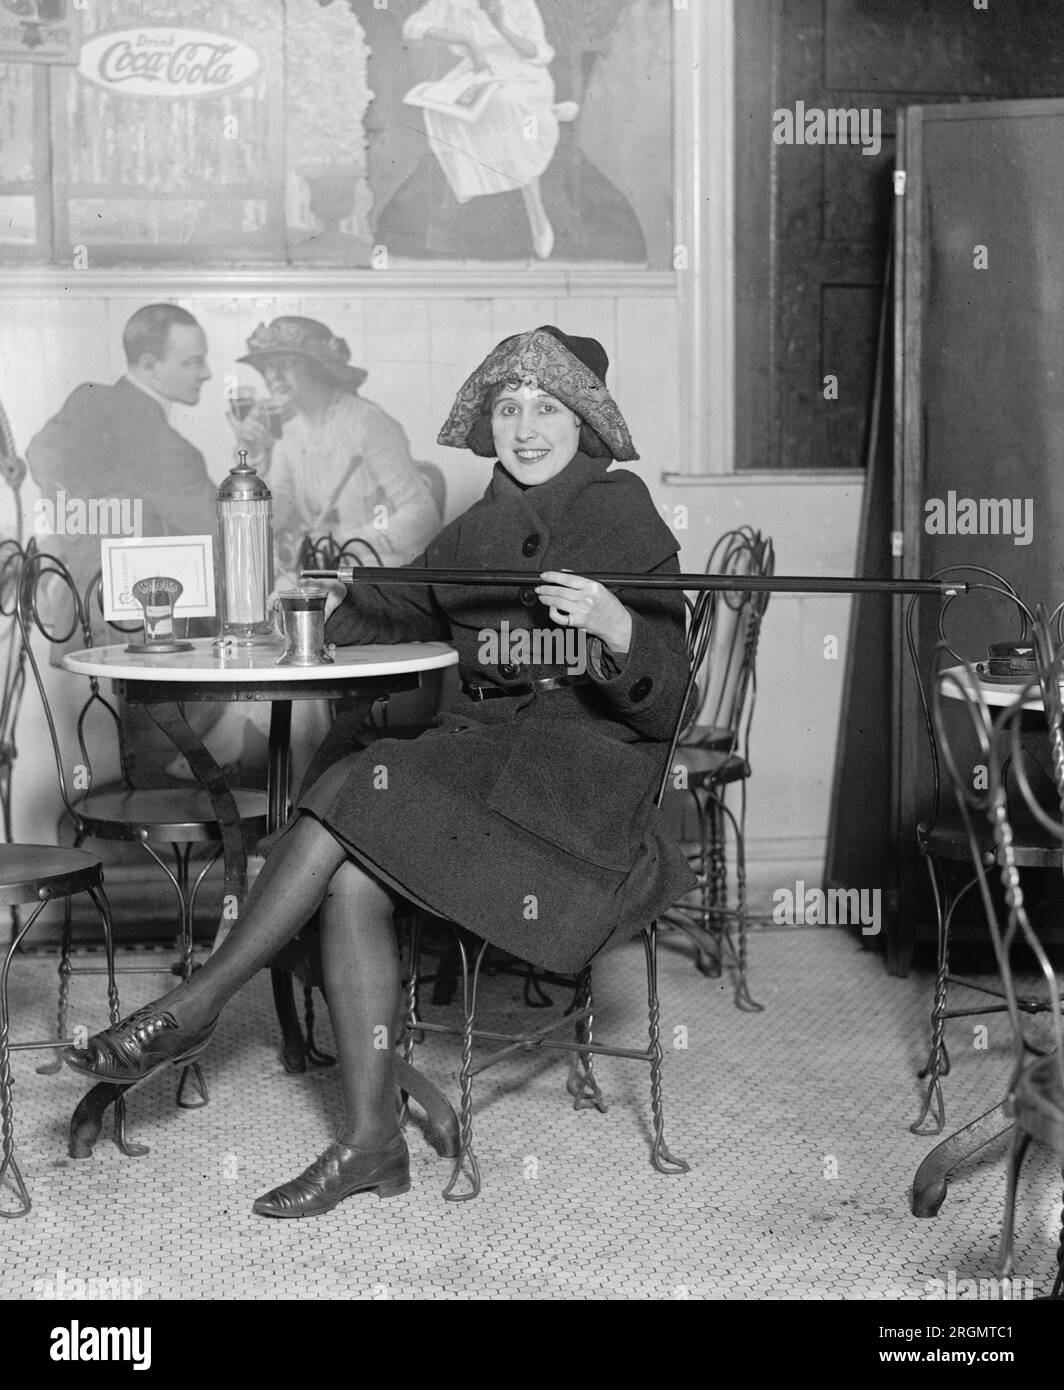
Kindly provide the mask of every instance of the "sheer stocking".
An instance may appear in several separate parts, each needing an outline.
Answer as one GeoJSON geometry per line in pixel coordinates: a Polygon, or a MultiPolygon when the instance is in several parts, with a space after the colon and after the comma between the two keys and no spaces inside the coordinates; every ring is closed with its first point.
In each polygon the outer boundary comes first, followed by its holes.
{"type": "Polygon", "coordinates": [[[384,1147],[397,1131],[397,1108],[394,1072],[394,1026],[398,1008],[400,981],[399,956],[393,919],[394,903],[387,890],[350,860],[333,875],[321,909],[323,974],[340,1062],[346,1116],[342,1142],[369,1150],[384,1147]]]}
{"type": "Polygon", "coordinates": [[[224,1004],[302,928],[321,904],[333,876],[348,858],[335,837],[312,816],[303,815],[269,854],[242,907],[239,920],[221,946],[191,978],[161,1001],[183,1027],[199,1030],[219,1013],[224,1004]]]}

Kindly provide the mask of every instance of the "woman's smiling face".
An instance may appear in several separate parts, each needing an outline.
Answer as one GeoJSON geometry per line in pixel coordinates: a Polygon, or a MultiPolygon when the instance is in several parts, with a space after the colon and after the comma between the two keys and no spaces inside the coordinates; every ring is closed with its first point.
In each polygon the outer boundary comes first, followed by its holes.
{"type": "Polygon", "coordinates": [[[494,443],[500,463],[515,480],[527,487],[543,483],[563,470],[578,451],[581,420],[574,412],[549,394],[525,385],[509,383],[497,393],[491,411],[491,421],[494,443]]]}

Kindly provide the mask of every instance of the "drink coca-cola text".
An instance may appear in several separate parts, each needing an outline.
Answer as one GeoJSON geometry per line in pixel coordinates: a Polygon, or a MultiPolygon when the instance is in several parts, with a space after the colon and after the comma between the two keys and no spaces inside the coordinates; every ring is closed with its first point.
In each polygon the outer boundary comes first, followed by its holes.
{"type": "Polygon", "coordinates": [[[229,60],[236,46],[230,43],[213,43],[202,41],[180,43],[170,51],[159,51],[152,48],[138,49],[125,38],[104,49],[99,62],[99,75],[109,83],[118,83],[136,78],[190,88],[220,88],[229,85],[233,77],[232,65],[229,60]]]}

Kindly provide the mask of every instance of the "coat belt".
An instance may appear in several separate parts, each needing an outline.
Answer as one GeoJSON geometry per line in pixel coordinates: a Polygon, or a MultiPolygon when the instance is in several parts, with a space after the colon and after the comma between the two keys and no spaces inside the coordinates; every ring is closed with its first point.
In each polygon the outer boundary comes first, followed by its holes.
{"type": "Polygon", "coordinates": [[[504,687],[476,685],[462,682],[461,689],[475,701],[481,701],[495,698],[524,696],[557,689],[591,683],[589,677],[584,675],[544,678],[520,684],[504,687]]]}

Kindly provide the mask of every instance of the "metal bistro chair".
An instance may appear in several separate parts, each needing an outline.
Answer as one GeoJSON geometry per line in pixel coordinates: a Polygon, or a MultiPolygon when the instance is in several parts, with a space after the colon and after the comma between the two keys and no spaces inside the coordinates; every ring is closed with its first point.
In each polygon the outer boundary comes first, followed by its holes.
{"type": "MultiPolygon", "coordinates": [[[[182,978],[188,980],[193,970],[193,928],[196,899],[204,878],[221,853],[220,829],[206,791],[189,785],[138,790],[130,774],[118,710],[101,694],[98,678],[89,677],[89,694],[78,711],[76,730],[84,787],[69,788],[66,758],[31,640],[34,630],[51,643],[64,646],[80,628],[86,646],[92,646],[92,604],[102,608],[99,574],[90,582],[84,601],[67,566],[53,556],[39,553],[28,558],[22,572],[17,615],[23,642],[44,708],[58,774],[62,805],[73,823],[76,849],[89,839],[139,843],[166,876],[177,895],[182,978]],[[93,781],[88,722],[92,715],[102,720],[118,747],[122,779],[97,787],[93,781]],[[48,595],[51,613],[58,598],[71,605],[71,623],[57,634],[39,612],[42,582],[52,586],[48,595]],[[193,880],[190,853],[194,844],[216,843],[193,880]],[[173,853],[174,867],[168,865],[161,852],[168,846],[173,853]]],[[[233,788],[249,847],[263,836],[267,823],[267,800],[265,791],[233,788]]],[[[59,969],[58,1032],[62,1037],[67,1026],[72,928],[68,902],[63,924],[59,969]]],[[[198,1062],[183,1071],[176,1102],[185,1109],[208,1103],[208,1094],[198,1062]],[[189,1072],[197,1081],[200,1100],[186,1099],[189,1072]]],[[[122,966],[120,973],[158,973],[158,966],[122,966]]],[[[58,1061],[42,1070],[58,1070],[58,1061]]]]}
{"type": "MultiPolygon", "coordinates": [[[[968,835],[969,850],[998,966],[1015,1049],[1014,1067],[1006,1092],[1006,1110],[1013,1120],[1007,1168],[1006,1197],[996,1273],[1002,1279],[1012,1274],[1015,1200],[1020,1169],[1032,1139],[1046,1145],[1064,1163],[1064,1031],[1061,1008],[1061,982],[1030,923],[1021,883],[1007,779],[1010,765],[1025,809],[1064,849],[1064,715],[1059,684],[1064,677],[1064,648],[1054,652],[1050,624],[1041,608],[1035,619],[1034,640],[1038,661],[1038,677],[992,719],[972,667],[966,663],[965,701],[988,772],[986,793],[973,791],[971,776],[962,775],[944,724],[942,690],[935,685],[933,714],[943,758],[968,835]],[[1023,769],[1021,738],[1024,705],[1039,693],[1046,713],[1060,816],[1049,816],[1033,792],[1023,769]],[[1017,991],[1012,961],[1018,946],[1030,952],[1046,989],[1046,1002],[1040,1007],[1050,1015],[1049,1048],[1043,1035],[1033,1039],[1028,1023],[1033,1010],[1017,991]],[[988,867],[997,861],[1007,911],[1004,929],[988,882],[988,867]],[[987,853],[983,815],[989,820],[995,851],[993,860],[987,853]]],[[[1056,1275],[1049,1298],[1064,1300],[1064,1209],[1062,1205],[1056,1275]]],[[[957,680],[948,673],[942,680],[957,680]]]]}
{"type": "MultiPolygon", "coordinates": [[[[929,745],[932,779],[930,812],[916,826],[918,848],[928,870],[937,921],[937,969],[931,1015],[931,1036],[928,1062],[918,1075],[928,1083],[920,1113],[910,1129],[914,1134],[933,1135],[944,1130],[945,1114],[941,1078],[949,1073],[949,1058],[945,1042],[945,1024],[951,1019],[1005,1011],[1005,1002],[976,1007],[948,1008],[950,986],[956,986],[1003,1001],[1004,991],[953,975],[950,969],[951,934],[957,910],[980,882],[979,870],[972,866],[969,829],[961,816],[942,807],[940,731],[941,715],[936,721],[920,661],[915,626],[918,599],[914,596],[906,611],[906,637],[925,720],[929,745]]],[[[1027,641],[1034,618],[1010,584],[995,572],[978,566],[950,566],[930,576],[935,580],[967,580],[970,603],[975,594],[988,595],[1005,606],[1013,620],[1020,617],[1020,645],[1027,641]]],[[[1011,854],[1019,869],[1064,868],[1061,839],[1038,818],[1023,814],[1013,836],[1011,854]]],[[[934,662],[971,666],[950,644],[945,625],[954,596],[950,595],[942,602],[937,621],[939,642],[934,662]]],[[[1007,759],[1001,773],[1006,782],[1021,788],[1027,783],[1026,757],[1018,747],[1019,757],[1007,759]]],[[[982,832],[982,865],[1003,864],[988,826],[982,832]]],[[[1046,1006],[1034,1000],[1023,1000],[1025,1010],[1035,1013],[1046,1006]]],[[[935,699],[941,695],[937,674],[931,686],[935,699]]]]}
{"type": "MultiPolygon", "coordinates": [[[[13,1187],[17,1206],[0,1206],[0,1217],[11,1218],[26,1215],[32,1208],[31,1198],[15,1157],[12,1053],[21,1050],[57,1049],[77,1041],[61,1034],[56,1040],[17,1042],[10,1041],[9,976],[16,954],[43,910],[50,902],[87,892],[101,920],[106,964],[103,969],[80,970],[76,973],[106,974],[110,1024],[119,1022],[120,1007],[115,975],[111,911],[103,887],[103,870],[100,858],[84,851],[47,845],[7,843],[0,845],[0,906],[34,908],[25,921],[17,924],[6,949],[0,973],[0,1133],[2,1137],[2,1160],[0,1164],[0,1189],[13,1187]]],[[[7,553],[0,590],[17,581],[17,569],[27,561],[24,553],[7,553]]],[[[124,1105],[120,1098],[116,1108],[116,1126],[124,1125],[124,1105]]],[[[12,640],[25,640],[20,622],[12,640]]]]}
{"type": "MultiPolygon", "coordinates": [[[[734,590],[709,594],[710,612],[703,652],[695,652],[689,643],[689,654],[703,680],[694,723],[685,729],[679,743],[672,781],[673,788],[688,791],[695,805],[699,839],[693,859],[699,878],[697,905],[680,904],[663,919],[686,934],[697,947],[696,965],[707,976],[721,975],[726,955],[735,970],[735,1006],[758,1013],[764,1008],[750,996],[747,979],[748,927],[745,856],[746,787],[750,775],[749,738],[756,699],[756,658],[761,626],[769,597],[768,592],[734,590]],[[735,845],[735,907],[728,906],[727,841],[730,833],[735,845]],[[727,805],[728,788],[738,785],[738,811],[727,805]]],[[[747,577],[770,576],[775,572],[772,540],[748,526],[726,532],[713,546],[705,573],[747,577]]],[[[692,622],[691,637],[699,631],[692,622]]]]}
{"type": "MultiPolygon", "coordinates": [[[[566,1086],[575,1110],[593,1107],[603,1113],[608,1108],[592,1068],[595,1054],[635,1059],[649,1064],[653,1133],[650,1162],[657,1171],[672,1176],[690,1171],[688,1163],[672,1154],[664,1138],[663,1067],[658,989],[657,921],[643,929],[647,989],[648,1043],[644,1049],[627,1048],[595,1042],[591,964],[576,975],[572,1001],[563,1014],[540,1028],[520,1033],[503,1033],[476,1028],[478,991],[488,945],[453,923],[461,963],[463,1023],[459,1024],[426,1022],[419,1014],[420,956],[420,919],[415,915],[411,930],[406,990],[405,1031],[397,1047],[403,1060],[409,1063],[415,1042],[428,1032],[461,1036],[459,1142],[453,1170],[443,1195],[449,1202],[475,1199],[481,1188],[479,1164],[473,1148],[473,1082],[476,1075],[516,1052],[556,1049],[572,1053],[566,1086]],[[566,1041],[549,1036],[570,1022],[574,1026],[575,1041],[566,1041]],[[502,1044],[479,1059],[474,1057],[475,1044],[481,1042],[502,1044]],[[465,1192],[456,1190],[464,1175],[469,1186],[465,1192]],[[473,944],[476,948],[471,966],[470,955],[473,944]]],[[[655,803],[660,809],[669,780],[678,743],[696,688],[697,674],[706,649],[713,608],[710,592],[703,592],[692,605],[688,633],[689,675],[657,787],[655,803]]]]}

